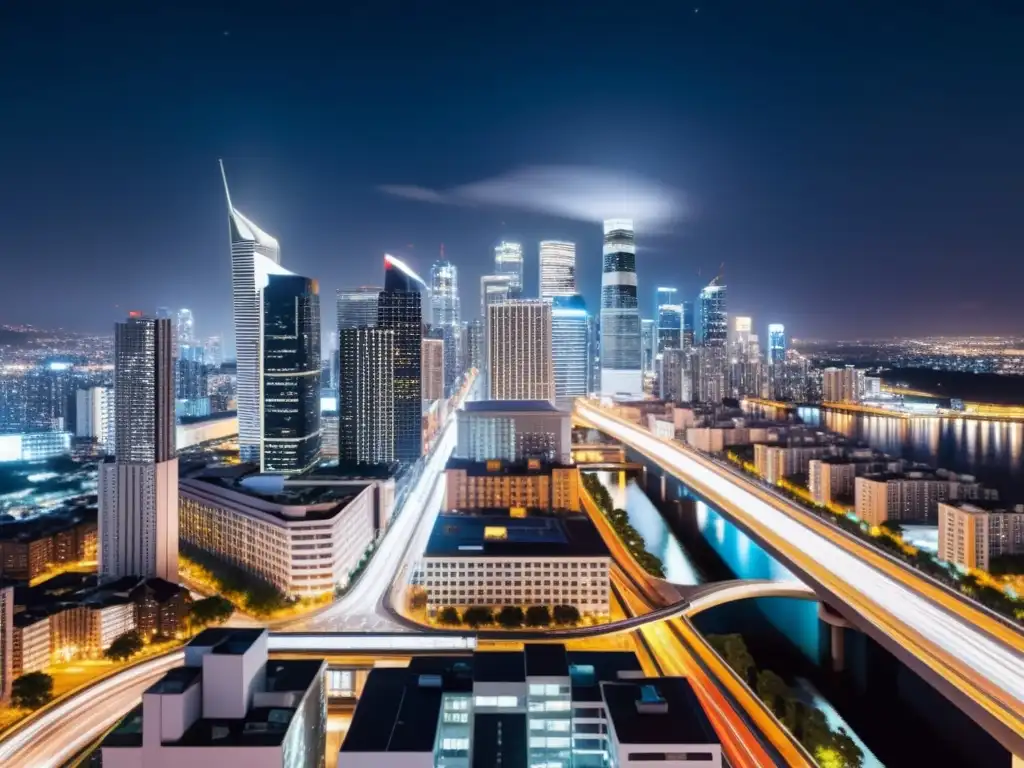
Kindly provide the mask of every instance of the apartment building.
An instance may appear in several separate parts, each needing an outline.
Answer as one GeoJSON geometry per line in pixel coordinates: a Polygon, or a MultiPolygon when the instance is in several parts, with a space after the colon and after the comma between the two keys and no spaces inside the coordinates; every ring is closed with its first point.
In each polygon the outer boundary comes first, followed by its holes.
{"type": "Polygon", "coordinates": [[[992,557],[1003,555],[1024,553],[1024,504],[1009,508],[993,502],[975,501],[956,501],[938,503],[938,515],[939,559],[967,569],[989,570],[992,557]]]}
{"type": "Polygon", "coordinates": [[[50,615],[50,641],[51,657],[60,660],[79,658],[98,658],[117,637],[136,629],[134,604],[127,598],[114,595],[96,596],[92,602],[64,607],[50,615]]]}
{"type": "Polygon", "coordinates": [[[822,373],[822,400],[827,403],[858,403],[863,400],[865,392],[865,371],[851,366],[840,368],[830,367],[824,369],[822,373]]]}
{"type": "Polygon", "coordinates": [[[183,666],[170,670],[142,694],[142,705],[126,715],[100,743],[104,768],[175,768],[185,765],[195,768],[321,768],[325,763],[327,712],[324,682],[326,663],[323,659],[268,660],[267,629],[205,629],[185,646],[183,666]]]}
{"type": "Polygon", "coordinates": [[[981,485],[973,476],[955,474],[942,469],[934,472],[910,471],[902,473],[875,473],[857,477],[855,481],[855,512],[860,519],[872,525],[879,525],[884,521],[936,523],[938,519],[938,506],[940,502],[976,500],[998,500],[998,493],[981,485]]]}
{"type": "Polygon", "coordinates": [[[482,462],[453,458],[447,464],[445,474],[446,482],[445,511],[485,508],[515,508],[580,512],[579,496],[579,468],[575,465],[554,464],[533,458],[519,463],[494,460],[482,462]]]}
{"type": "Polygon", "coordinates": [[[45,670],[51,662],[51,645],[50,616],[46,614],[39,614],[23,611],[14,616],[12,630],[12,677],[16,678],[26,673],[45,670]]]}
{"type": "Polygon", "coordinates": [[[351,480],[318,476],[286,479],[281,476],[253,474],[251,468],[233,467],[179,480],[179,527],[182,541],[272,583],[288,596],[309,596],[322,594],[347,585],[352,572],[378,534],[379,522],[389,520],[394,497],[394,480],[351,480]]]}
{"type": "Polygon", "coordinates": [[[825,505],[845,499],[853,499],[857,467],[856,463],[843,457],[824,457],[812,459],[808,462],[808,488],[815,501],[819,504],[825,505]]]}
{"type": "Polygon", "coordinates": [[[75,508],[20,520],[0,522],[0,573],[10,578],[28,581],[42,575],[55,566],[85,561],[95,561],[97,557],[97,522],[95,510],[75,508]]]}
{"type": "Polygon", "coordinates": [[[439,514],[421,562],[428,614],[433,615],[444,607],[492,606],[573,605],[582,615],[607,616],[609,612],[609,580],[610,556],[599,534],[585,515],[533,516],[521,517],[493,514],[439,514]]]}
{"type": "Polygon", "coordinates": [[[771,483],[776,484],[787,477],[808,472],[810,462],[815,459],[819,459],[834,453],[835,449],[832,444],[816,445],[775,445],[759,443],[754,445],[754,464],[759,475],[771,483]]]}
{"type": "Polygon", "coordinates": [[[567,651],[563,645],[526,644],[522,651],[491,651],[451,657],[414,657],[407,668],[375,668],[370,672],[339,755],[337,768],[468,768],[472,766],[573,766],[577,768],[646,765],[721,767],[721,744],[685,678],[645,678],[634,653],[614,651],[567,651]]]}
{"type": "Polygon", "coordinates": [[[517,461],[534,458],[563,463],[571,463],[571,419],[568,413],[560,410],[547,400],[468,401],[456,415],[458,438],[454,455],[461,458],[483,461],[494,459],[517,461]]]}

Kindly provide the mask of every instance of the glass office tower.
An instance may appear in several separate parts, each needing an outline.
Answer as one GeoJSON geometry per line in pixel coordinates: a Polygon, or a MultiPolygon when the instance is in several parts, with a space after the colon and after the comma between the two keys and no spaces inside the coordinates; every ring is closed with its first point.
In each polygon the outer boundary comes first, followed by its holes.
{"type": "Polygon", "coordinates": [[[635,257],[635,238],[632,219],[612,219],[604,222],[603,266],[601,308],[601,393],[609,395],[643,396],[642,376],[641,327],[637,296],[637,281],[635,257]]]}
{"type": "Polygon", "coordinates": [[[557,296],[553,298],[552,320],[552,347],[555,388],[555,401],[557,408],[570,409],[575,398],[588,396],[590,380],[590,320],[583,297],[579,295],[567,296],[557,296]]]}

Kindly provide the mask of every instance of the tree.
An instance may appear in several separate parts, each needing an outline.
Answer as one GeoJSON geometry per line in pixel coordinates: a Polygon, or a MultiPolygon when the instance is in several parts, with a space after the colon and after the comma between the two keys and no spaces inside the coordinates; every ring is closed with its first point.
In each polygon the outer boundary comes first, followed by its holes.
{"type": "Polygon", "coordinates": [[[501,609],[496,617],[498,624],[506,628],[513,629],[522,626],[524,619],[524,613],[522,608],[518,606],[506,606],[501,609]]]}
{"type": "Polygon", "coordinates": [[[451,606],[447,606],[438,613],[438,622],[443,625],[450,626],[456,626],[462,623],[457,609],[451,606]]]}
{"type": "Polygon", "coordinates": [[[553,609],[553,617],[556,624],[563,625],[575,625],[579,623],[581,618],[579,610],[574,605],[556,605],[553,609]]]}
{"type": "Polygon", "coordinates": [[[53,697],[53,680],[51,676],[42,672],[31,672],[21,676],[14,681],[12,687],[12,704],[16,707],[36,710],[50,701],[53,697]]]}
{"type": "Polygon", "coordinates": [[[463,614],[463,622],[469,626],[475,628],[482,626],[488,626],[494,624],[494,617],[491,609],[483,606],[473,606],[466,609],[463,614]]]}
{"type": "Polygon", "coordinates": [[[286,597],[272,584],[259,580],[253,580],[244,587],[246,611],[257,616],[263,616],[271,614],[287,605],[286,597]]]}
{"type": "Polygon", "coordinates": [[[892,534],[898,537],[903,533],[903,528],[897,520],[887,519],[880,523],[880,527],[886,530],[892,534]]]}
{"type": "Polygon", "coordinates": [[[544,605],[536,605],[527,607],[525,615],[525,622],[527,626],[534,627],[545,627],[550,625],[552,619],[550,609],[544,605]]]}
{"type": "Polygon", "coordinates": [[[757,673],[756,684],[756,690],[759,697],[777,717],[781,718],[786,714],[787,700],[791,695],[789,687],[779,675],[770,670],[762,670],[757,673]]]}
{"type": "Polygon", "coordinates": [[[193,602],[190,608],[190,619],[193,625],[198,627],[213,624],[220,624],[227,620],[234,613],[235,607],[229,600],[220,596],[213,596],[193,602]]]}
{"type": "Polygon", "coordinates": [[[104,653],[106,658],[117,661],[125,661],[140,652],[143,648],[144,644],[138,632],[132,630],[119,636],[114,639],[104,653]]]}

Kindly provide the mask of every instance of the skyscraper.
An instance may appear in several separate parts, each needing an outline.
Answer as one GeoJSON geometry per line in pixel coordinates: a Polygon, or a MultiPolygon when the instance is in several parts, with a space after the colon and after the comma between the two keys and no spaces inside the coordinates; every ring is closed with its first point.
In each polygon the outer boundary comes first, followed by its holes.
{"type": "Polygon", "coordinates": [[[178,578],[178,464],[175,452],[174,381],[172,354],[173,331],[170,319],[146,318],[134,311],[126,321],[115,326],[115,359],[114,414],[115,457],[101,464],[99,475],[99,502],[100,576],[105,579],[132,575],[162,578],[176,583],[178,578]]]}
{"type": "Polygon", "coordinates": [[[444,343],[444,387],[446,395],[450,395],[458,378],[461,374],[462,362],[459,355],[461,343],[461,308],[458,284],[458,272],[456,266],[447,260],[441,260],[434,263],[431,269],[431,291],[430,295],[431,307],[431,326],[439,332],[444,343]]]}
{"type": "Polygon", "coordinates": [[[695,344],[695,327],[693,302],[684,300],[681,304],[682,310],[682,349],[691,349],[695,344]]]}
{"type": "Polygon", "coordinates": [[[375,327],[377,323],[378,307],[378,298],[382,288],[378,286],[364,286],[352,289],[338,289],[336,293],[337,311],[337,329],[368,327],[375,327]]]}
{"type": "Polygon", "coordinates": [[[192,311],[186,308],[182,308],[178,310],[176,318],[176,333],[178,344],[183,345],[193,344],[195,342],[194,327],[194,321],[192,311]]]}
{"type": "Polygon", "coordinates": [[[280,251],[278,241],[264,231],[233,207],[222,160],[220,164],[229,214],[229,231],[231,250],[233,311],[237,368],[236,398],[238,415],[240,456],[243,461],[255,463],[259,461],[262,430],[260,419],[261,341],[260,317],[261,313],[260,293],[271,274],[290,274],[280,265],[280,251]]]}
{"type": "Polygon", "coordinates": [[[637,281],[635,259],[635,238],[632,219],[613,219],[604,221],[604,236],[601,315],[601,393],[609,395],[621,394],[638,397],[643,394],[642,377],[641,328],[637,297],[637,281]]]}
{"type": "Polygon", "coordinates": [[[399,259],[385,255],[385,288],[378,296],[378,328],[394,331],[394,391],[395,459],[404,464],[411,464],[422,456],[422,389],[421,379],[423,323],[421,290],[426,287],[421,278],[399,259]]]}
{"type": "Polygon", "coordinates": [[[575,263],[576,259],[575,243],[549,240],[539,242],[539,293],[541,298],[553,298],[557,296],[571,296],[576,294],[575,263]]]}
{"type": "Polygon", "coordinates": [[[339,333],[341,365],[339,404],[339,460],[363,464],[383,464],[395,461],[395,399],[394,394],[395,334],[392,330],[364,327],[360,328],[343,328],[339,333]]]}
{"type": "Polygon", "coordinates": [[[263,362],[261,403],[263,436],[260,458],[261,472],[299,474],[319,464],[321,448],[320,417],[321,357],[319,292],[316,280],[296,275],[271,275],[262,293],[263,362]]]}
{"type": "Polygon", "coordinates": [[[552,352],[552,306],[550,302],[539,300],[513,300],[502,304],[491,305],[488,309],[487,327],[488,343],[489,398],[493,400],[554,400],[554,378],[552,352]]]}
{"type": "Polygon", "coordinates": [[[522,244],[518,243],[502,241],[495,249],[495,274],[508,276],[510,280],[509,292],[511,298],[521,298],[523,289],[523,279],[524,265],[522,244]]]}
{"type": "Polygon", "coordinates": [[[575,398],[588,396],[590,381],[590,320],[582,295],[556,296],[552,298],[552,349],[555,395],[555,403],[560,408],[570,409],[575,398]]]}
{"type": "Polygon", "coordinates": [[[442,399],[445,395],[444,377],[446,357],[445,343],[440,330],[433,332],[438,335],[431,337],[422,338],[421,368],[422,396],[423,401],[432,401],[442,399]]]}
{"type": "Polygon", "coordinates": [[[716,276],[699,294],[698,305],[701,348],[696,361],[697,391],[697,399],[703,402],[718,402],[728,394],[728,323],[726,304],[726,288],[716,276]]]}
{"type": "Polygon", "coordinates": [[[642,362],[642,370],[644,374],[650,374],[654,372],[655,368],[655,357],[656,335],[655,323],[653,319],[644,317],[641,321],[641,340],[642,362]]]}
{"type": "Polygon", "coordinates": [[[768,329],[768,360],[769,364],[781,363],[785,361],[786,346],[785,331],[784,325],[780,324],[769,324],[768,329]]]}
{"type": "Polygon", "coordinates": [[[492,304],[504,302],[512,298],[511,289],[512,278],[508,275],[486,275],[481,278],[481,317],[485,322],[487,317],[487,307],[492,304]]]}
{"type": "Polygon", "coordinates": [[[656,355],[660,357],[666,348],[682,349],[682,307],[677,298],[678,293],[675,288],[667,287],[658,287],[657,292],[657,332],[656,355]]]}
{"type": "Polygon", "coordinates": [[[486,366],[485,319],[475,319],[465,325],[467,366],[474,368],[479,372],[483,372],[486,366]]]}
{"type": "Polygon", "coordinates": [[[206,364],[218,370],[223,362],[222,343],[220,335],[208,337],[204,346],[206,364]]]}

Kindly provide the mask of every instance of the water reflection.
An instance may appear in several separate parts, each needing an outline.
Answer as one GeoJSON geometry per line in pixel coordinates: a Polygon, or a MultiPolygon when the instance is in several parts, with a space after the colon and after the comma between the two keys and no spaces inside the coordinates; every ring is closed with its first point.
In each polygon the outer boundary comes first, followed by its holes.
{"type": "Polygon", "coordinates": [[[631,480],[625,487],[619,486],[615,472],[596,472],[596,476],[610,493],[614,506],[625,510],[631,524],[643,537],[647,550],[661,559],[665,569],[665,578],[672,583],[683,585],[693,585],[702,583],[703,579],[678,541],[669,529],[661,514],[642,490],[631,480]]]}
{"type": "Polygon", "coordinates": [[[819,426],[864,442],[874,448],[906,459],[977,476],[984,483],[999,490],[1004,499],[1011,501],[1024,499],[1024,465],[1021,460],[1024,449],[1024,426],[1019,422],[1005,422],[941,418],[902,418],[840,412],[810,406],[798,408],[798,415],[808,424],[819,426]]]}

